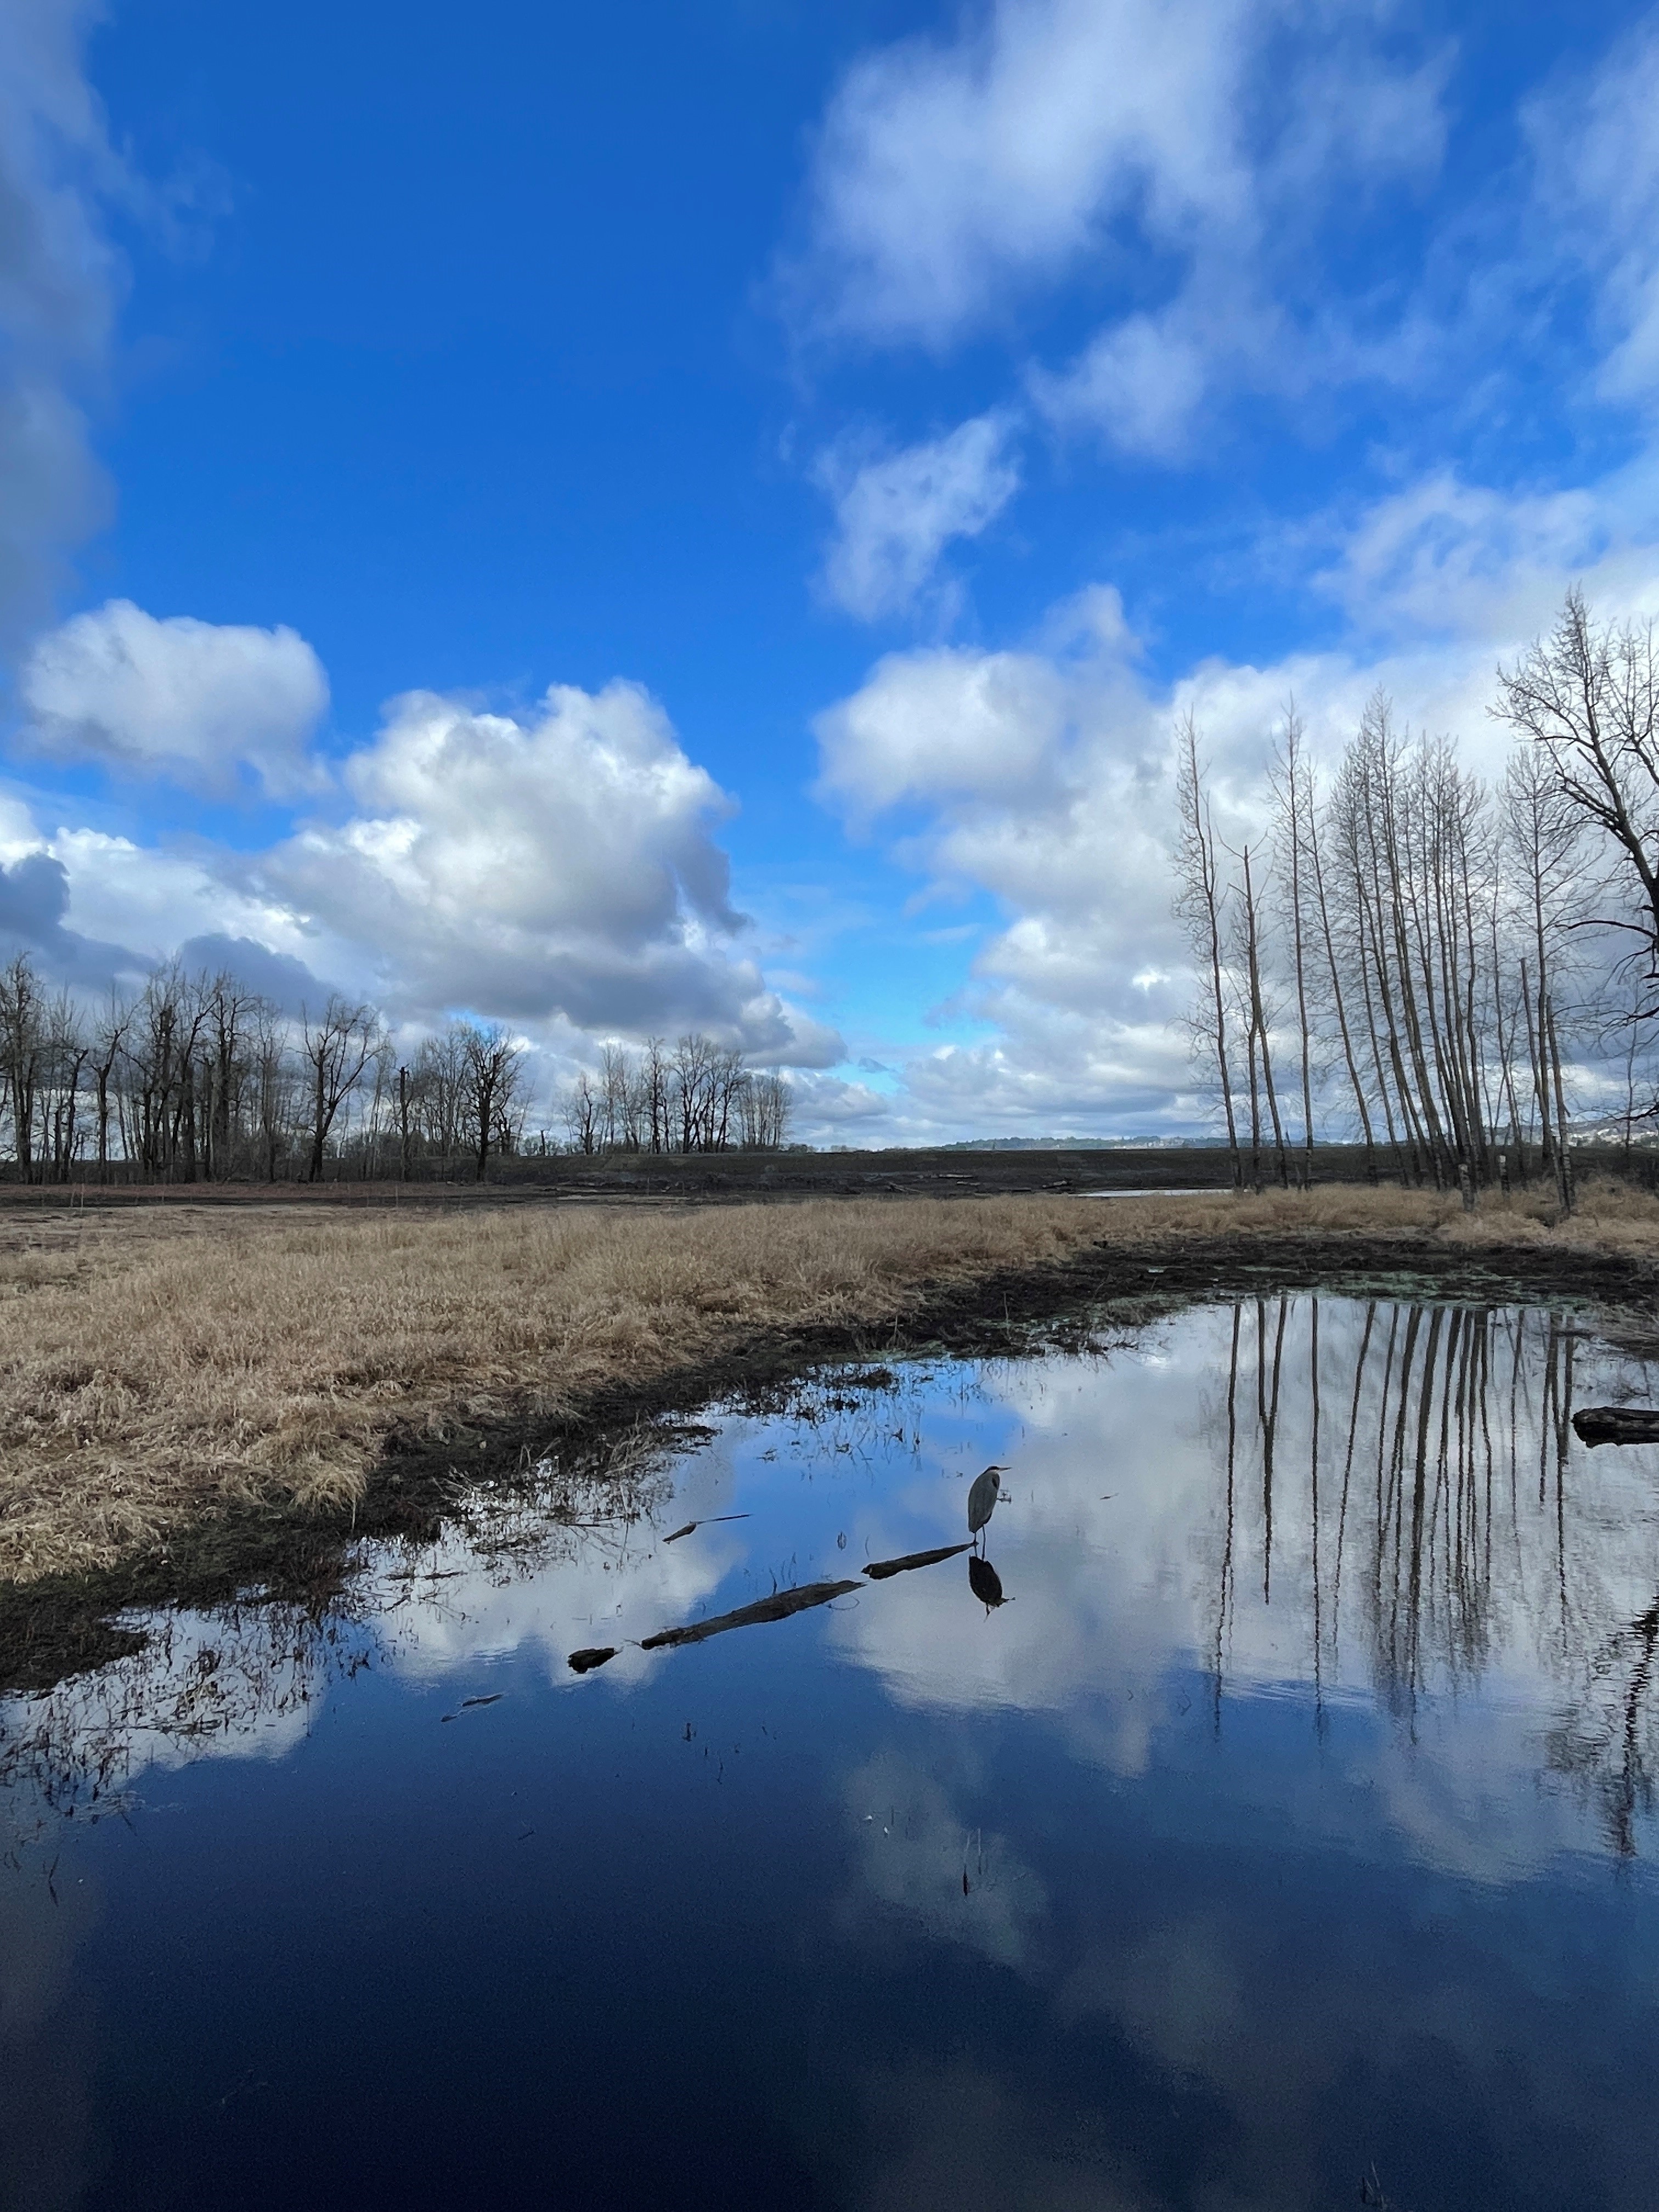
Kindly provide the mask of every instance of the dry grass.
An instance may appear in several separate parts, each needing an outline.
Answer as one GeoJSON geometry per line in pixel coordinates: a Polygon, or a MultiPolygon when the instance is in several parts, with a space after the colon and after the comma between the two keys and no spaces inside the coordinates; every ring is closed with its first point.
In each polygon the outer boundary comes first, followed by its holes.
{"type": "Polygon", "coordinates": [[[599,1388],[707,1360],[756,1328],[899,1322],[932,1285],[1063,1259],[1088,1245],[1139,1247],[1236,1233],[1431,1237],[1451,1246],[1567,1244],[1659,1255],[1659,1204],[1611,1187],[1587,1193],[1575,1221],[1558,1230],[1544,1201],[1491,1203],[1472,1218],[1452,1199],[1345,1187],[1273,1195],[1101,1202],[1067,1198],[819,1201],[668,1212],[605,1207],[351,1215],[179,1207],[161,1213],[42,1217],[0,1225],[0,1582],[107,1565],[159,1543],[198,1516],[237,1504],[342,1505],[361,1495],[379,1443],[391,1426],[482,1417],[525,1395],[554,1414],[599,1388]]]}

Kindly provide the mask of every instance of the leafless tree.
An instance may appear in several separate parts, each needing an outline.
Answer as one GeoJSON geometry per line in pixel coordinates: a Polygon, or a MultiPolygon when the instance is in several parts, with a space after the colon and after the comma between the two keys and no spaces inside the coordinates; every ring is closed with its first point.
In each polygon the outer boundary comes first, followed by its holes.
{"type": "Polygon", "coordinates": [[[293,1142],[296,1127],[298,1097],[298,1070],[287,1024],[268,1002],[261,1000],[254,1006],[249,1030],[249,1128],[261,1174],[267,1182],[276,1182],[279,1160],[293,1142]]]}
{"type": "Polygon", "coordinates": [[[1303,1113],[1304,1183],[1310,1182],[1314,1132],[1312,1073],[1312,1035],[1310,1023],[1307,946],[1308,902],[1304,878],[1308,869],[1310,765],[1307,758],[1304,728],[1292,697],[1285,706],[1283,732],[1274,751],[1273,781],[1278,807],[1278,876],[1285,890],[1289,947],[1297,1011],[1303,1113]]]}
{"type": "Polygon", "coordinates": [[[565,1094],[563,1112],[566,1126],[573,1148],[589,1156],[598,1151],[603,1114],[602,1101],[586,1071],[580,1072],[565,1094]]]}
{"type": "Polygon", "coordinates": [[[739,1096],[741,1140],[746,1149],[781,1150],[787,1141],[794,1101],[789,1084],[776,1073],[751,1073],[743,1084],[739,1096]]]}
{"type": "Polygon", "coordinates": [[[1518,750],[1507,766],[1503,798],[1510,855],[1514,917],[1519,944],[1519,1000],[1526,1033],[1530,1090],[1539,1126],[1543,1171],[1556,1181],[1564,1205],[1570,1200],[1570,1164],[1559,1058],[1559,1030],[1553,1011],[1559,999],[1571,923],[1578,860],[1583,843],[1583,821],[1565,795],[1542,747],[1518,750]]]}
{"type": "Polygon", "coordinates": [[[1617,909],[1596,917],[1605,927],[1635,939],[1643,974],[1651,988],[1636,1016],[1643,1023],[1659,1018],[1659,659],[1652,623],[1597,623],[1579,587],[1571,588],[1551,635],[1535,641],[1512,669],[1499,668],[1496,716],[1544,750],[1561,796],[1573,817],[1598,833],[1614,869],[1609,885],[1617,909]]]}
{"type": "Polygon", "coordinates": [[[310,1146],[307,1179],[315,1182],[322,1174],[329,1136],[342,1104],[356,1087],[379,1051],[382,1032],[380,1017],[374,1008],[331,993],[320,1015],[314,1018],[302,1008],[300,1047],[305,1068],[310,1112],[310,1146]]]}
{"type": "Polygon", "coordinates": [[[513,1140],[513,1109],[523,1081],[524,1049],[501,1024],[460,1024],[467,1073],[467,1109],[476,1144],[477,1181],[485,1182],[491,1145],[504,1150],[513,1140]]]}
{"type": "Polygon", "coordinates": [[[1224,976],[1224,906],[1225,893],[1218,862],[1218,848],[1200,755],[1195,720],[1188,710],[1177,726],[1176,744],[1180,836],[1176,851],[1177,892],[1176,912],[1186,923],[1206,981],[1200,1009],[1192,1022],[1195,1048],[1215,1061],[1235,1187],[1243,1180],[1230,1060],[1227,992],[1224,976]]]}
{"type": "Polygon", "coordinates": [[[109,1138],[112,1079],[120,1060],[134,1012],[130,1000],[124,998],[112,987],[94,1026],[92,1064],[95,1091],[98,1170],[100,1183],[107,1182],[110,1171],[109,1138]]]}
{"type": "Polygon", "coordinates": [[[1260,1103],[1264,1091],[1272,1122],[1278,1173],[1281,1186],[1289,1186],[1288,1163],[1271,1054],[1269,1012],[1262,980],[1265,893],[1254,874],[1249,845],[1243,849],[1238,922],[1247,1018],[1247,1050],[1251,1110],[1251,1176],[1253,1184],[1260,1188],[1261,1137],[1260,1103]]]}

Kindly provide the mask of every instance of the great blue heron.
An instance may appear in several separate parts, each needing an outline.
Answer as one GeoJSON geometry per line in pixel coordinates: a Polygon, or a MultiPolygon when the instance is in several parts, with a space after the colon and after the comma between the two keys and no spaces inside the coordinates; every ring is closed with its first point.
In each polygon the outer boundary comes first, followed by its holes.
{"type": "Polygon", "coordinates": [[[968,1526],[971,1535],[978,1534],[988,1523],[998,1501],[1000,1492],[1000,1476],[1008,1469],[994,1464],[985,1468],[975,1480],[969,1492],[967,1509],[968,1526]]]}

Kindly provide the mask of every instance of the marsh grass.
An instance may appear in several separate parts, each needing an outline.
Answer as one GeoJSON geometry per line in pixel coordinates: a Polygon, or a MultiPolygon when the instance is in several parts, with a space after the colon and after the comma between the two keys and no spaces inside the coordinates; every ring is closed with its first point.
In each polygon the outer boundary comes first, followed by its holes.
{"type": "Polygon", "coordinates": [[[1342,1185],[1255,1197],[834,1200],[690,1209],[515,1208],[346,1214],[253,1206],[11,1219],[0,1224],[0,1582],[108,1568],[161,1547],[191,1522],[239,1509],[349,1510],[363,1493],[378,1453],[392,1430],[435,1436],[517,1409],[562,1417],[596,1394],[701,1364],[763,1333],[844,1326],[899,1328],[939,1288],[1078,1258],[1241,1236],[1323,1240],[1393,1239],[1450,1248],[1569,1246],[1659,1256],[1659,1203],[1618,1185],[1588,1189],[1572,1221],[1559,1226],[1543,1195],[1488,1201],[1469,1216],[1455,1197],[1342,1185]]]}

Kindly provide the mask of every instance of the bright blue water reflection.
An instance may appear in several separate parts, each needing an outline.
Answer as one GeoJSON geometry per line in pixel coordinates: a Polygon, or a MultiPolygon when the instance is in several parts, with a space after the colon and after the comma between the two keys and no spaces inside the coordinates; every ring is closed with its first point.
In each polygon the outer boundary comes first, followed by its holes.
{"type": "Polygon", "coordinates": [[[568,1471],[549,1471],[549,1500],[588,1525],[492,1515],[427,1553],[373,1561],[356,1616],[314,1628],[269,1613],[169,1622],[145,1653],[7,1712],[14,1850],[0,1874],[0,2200],[33,2207],[295,2206],[1060,2208],[1060,2212],[1308,2212],[1379,2197],[1408,2212],[1650,2205],[1659,2136],[1659,1904],[1653,1881],[1651,1668],[1659,1632],[1659,1454],[1583,1449],[1566,1425],[1573,1405],[1637,1389],[1644,1378],[1547,1316],[1278,1300],[1190,1313],[1097,1358],[896,1370],[892,1388],[819,1379],[781,1416],[721,1419],[709,1443],[665,1470],[623,1470],[631,1522],[568,1471]],[[1012,1469],[986,1542],[1007,1602],[990,1609],[969,1589],[967,1556],[869,1583],[865,1563],[963,1540],[967,1483],[990,1460],[1012,1469]],[[819,1578],[861,1583],[829,1607],[653,1654],[643,1636],[819,1578]],[[619,1656],[578,1680],[565,1654],[610,1644],[619,1656]]]}

